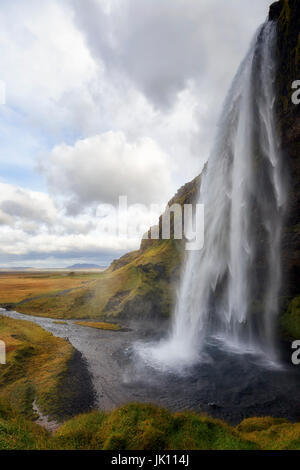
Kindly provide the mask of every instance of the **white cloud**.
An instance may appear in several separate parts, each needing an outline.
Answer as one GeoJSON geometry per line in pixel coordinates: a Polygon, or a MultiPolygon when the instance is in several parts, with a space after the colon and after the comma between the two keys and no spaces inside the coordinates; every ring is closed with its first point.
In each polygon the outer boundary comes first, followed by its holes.
{"type": "Polygon", "coordinates": [[[147,211],[147,207],[129,206],[128,212],[115,206],[103,211],[103,206],[99,206],[94,210],[89,209],[81,213],[79,217],[66,214],[64,210],[56,205],[47,194],[31,191],[17,186],[0,183],[0,259],[12,259],[17,261],[13,264],[19,265],[22,259],[38,260],[39,262],[44,259],[60,259],[60,264],[66,263],[68,258],[73,260],[88,259],[98,260],[101,264],[103,260],[109,261],[127,251],[138,249],[141,237],[148,227],[157,221],[162,208],[158,207],[156,212],[147,211]],[[128,227],[127,234],[120,234],[120,225],[128,227]]]}
{"type": "Polygon", "coordinates": [[[43,193],[27,190],[17,186],[3,183],[0,183],[0,208],[1,212],[8,222],[10,221],[10,225],[14,226],[18,223],[24,221],[36,222],[42,224],[50,224],[54,222],[56,215],[56,209],[54,204],[51,200],[49,196],[43,193]]]}
{"type": "Polygon", "coordinates": [[[20,1],[13,0],[0,7],[0,15],[1,79],[6,83],[7,99],[7,107],[21,114],[23,125],[30,125],[36,128],[42,128],[47,132],[60,133],[70,126],[81,129],[82,125],[82,113],[86,116],[94,114],[92,93],[90,89],[90,82],[99,78],[101,74],[100,65],[95,63],[85,44],[83,36],[73,24],[71,11],[66,7],[66,3],[53,0],[27,0],[26,6],[20,5],[20,1]]]}
{"type": "Polygon", "coordinates": [[[226,7],[222,0],[189,0],[188,5],[186,0],[152,1],[130,0],[114,0],[109,11],[102,0],[71,0],[80,28],[85,32],[92,54],[114,73],[129,78],[157,107],[173,106],[176,94],[187,87],[188,80],[194,79],[200,82],[209,78],[214,85],[228,79],[228,74],[232,75],[232,66],[236,68],[245,53],[251,36],[259,25],[258,21],[263,22],[268,13],[269,0],[253,0],[248,8],[241,0],[226,0],[226,7]]]}
{"type": "Polygon", "coordinates": [[[135,141],[129,141],[123,132],[110,132],[92,137],[76,142],[74,146],[62,145],[55,147],[47,159],[47,165],[43,167],[43,171],[47,177],[50,186],[54,191],[70,197],[80,205],[86,205],[103,202],[114,203],[118,201],[119,196],[127,195],[130,203],[154,203],[163,201],[172,195],[168,157],[151,138],[141,138],[135,141]]]}

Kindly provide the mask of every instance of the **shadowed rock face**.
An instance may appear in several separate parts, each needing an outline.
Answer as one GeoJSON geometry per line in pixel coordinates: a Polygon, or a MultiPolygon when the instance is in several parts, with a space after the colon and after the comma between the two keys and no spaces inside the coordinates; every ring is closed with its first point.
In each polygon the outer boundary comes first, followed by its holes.
{"type": "Polygon", "coordinates": [[[279,125],[282,141],[282,151],[288,178],[288,213],[284,229],[282,251],[282,261],[284,273],[283,295],[287,300],[300,294],[300,174],[300,105],[296,106],[292,101],[292,94],[296,91],[292,89],[292,83],[296,80],[300,80],[300,0],[283,0],[272,5],[270,11],[270,18],[278,20],[278,75],[277,80],[278,96],[277,105],[279,125]]]}
{"type": "Polygon", "coordinates": [[[281,1],[277,1],[270,6],[269,16],[269,20],[273,21],[274,20],[278,20],[279,17],[281,13],[283,6],[283,2],[281,1]]]}
{"type": "Polygon", "coordinates": [[[298,339],[300,328],[300,305],[298,301],[300,294],[300,172],[300,105],[295,105],[292,101],[292,95],[295,91],[292,87],[293,82],[300,79],[300,0],[281,0],[270,6],[270,19],[278,22],[277,54],[278,66],[277,86],[278,94],[277,103],[278,125],[281,136],[282,153],[288,182],[288,209],[283,232],[281,257],[282,257],[283,278],[282,293],[282,309],[283,315],[282,319],[283,333],[289,337],[298,339]]]}

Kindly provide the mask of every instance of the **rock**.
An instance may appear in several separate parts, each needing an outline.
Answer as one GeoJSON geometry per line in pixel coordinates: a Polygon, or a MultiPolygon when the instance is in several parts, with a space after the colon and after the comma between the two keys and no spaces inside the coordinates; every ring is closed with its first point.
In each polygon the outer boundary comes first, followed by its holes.
{"type": "Polygon", "coordinates": [[[213,410],[219,409],[223,408],[219,405],[213,402],[209,403],[208,402],[208,406],[213,409],[215,409],[213,410]]]}
{"type": "Polygon", "coordinates": [[[269,20],[271,21],[279,19],[283,6],[283,1],[281,0],[279,1],[277,1],[270,6],[269,15],[269,20]]]}

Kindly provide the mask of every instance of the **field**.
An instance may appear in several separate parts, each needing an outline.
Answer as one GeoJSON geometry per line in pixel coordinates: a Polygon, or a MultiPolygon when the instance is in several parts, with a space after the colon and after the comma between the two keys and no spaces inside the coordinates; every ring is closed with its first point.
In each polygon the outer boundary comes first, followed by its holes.
{"type": "Polygon", "coordinates": [[[0,272],[0,306],[8,306],[21,313],[52,318],[56,320],[71,319],[113,320],[120,317],[143,318],[153,318],[154,314],[164,317],[169,316],[174,298],[176,271],[181,253],[174,240],[161,241],[157,239],[156,243],[143,250],[131,253],[111,265],[109,269],[103,272],[45,273],[13,273],[8,275],[0,272]]]}
{"type": "Polygon", "coordinates": [[[51,272],[1,273],[0,271],[0,304],[10,303],[14,304],[26,300],[47,295],[52,295],[73,289],[86,286],[94,280],[98,278],[101,273],[97,272],[51,272]]]}

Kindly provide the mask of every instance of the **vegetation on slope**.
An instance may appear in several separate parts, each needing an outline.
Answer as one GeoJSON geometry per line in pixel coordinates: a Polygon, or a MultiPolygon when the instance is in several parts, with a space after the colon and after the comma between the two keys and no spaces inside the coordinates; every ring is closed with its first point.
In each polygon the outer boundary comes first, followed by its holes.
{"type": "Polygon", "coordinates": [[[52,435],[39,426],[25,419],[11,409],[8,404],[0,400],[0,449],[98,450],[215,450],[275,450],[300,450],[300,423],[292,424],[283,419],[265,418],[252,418],[244,420],[238,427],[232,427],[218,420],[193,413],[187,412],[175,414],[155,406],[144,404],[130,404],[108,413],[93,412],[78,416],[66,422],[52,435]]]}
{"type": "Polygon", "coordinates": [[[0,399],[0,450],[33,450],[46,449],[50,446],[48,442],[49,438],[48,433],[38,425],[27,419],[12,409],[8,402],[0,399]]]}
{"type": "Polygon", "coordinates": [[[175,414],[152,405],[130,404],[106,414],[97,412],[78,417],[66,423],[58,430],[53,439],[54,448],[61,449],[126,450],[164,450],[179,449],[183,450],[192,449],[253,449],[257,446],[246,441],[232,428],[224,423],[207,417],[202,417],[194,413],[179,413],[175,414]]]}
{"type": "Polygon", "coordinates": [[[93,395],[91,382],[80,355],[66,340],[54,336],[35,324],[30,322],[17,320],[0,316],[0,339],[6,343],[7,365],[0,365],[0,397],[8,401],[14,409],[27,418],[33,419],[38,418],[32,407],[35,400],[41,412],[57,420],[61,420],[83,411],[88,411],[93,402],[93,395]]]}
{"type": "Polygon", "coordinates": [[[142,252],[137,252],[133,260],[129,263],[116,269],[113,267],[98,275],[98,279],[91,282],[84,287],[72,289],[69,293],[61,292],[54,295],[47,295],[14,305],[17,311],[31,315],[44,316],[56,319],[102,319],[121,316],[126,317],[133,317],[137,315],[144,317],[155,315],[167,316],[170,312],[173,299],[173,286],[170,286],[171,280],[175,281],[178,276],[178,265],[180,264],[181,252],[179,244],[175,240],[165,241],[158,240],[142,252]]]}
{"type": "Polygon", "coordinates": [[[283,331],[288,339],[300,339],[300,296],[294,298],[288,305],[287,310],[281,319],[281,324],[283,331]]]}

